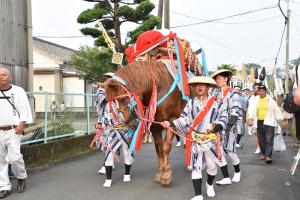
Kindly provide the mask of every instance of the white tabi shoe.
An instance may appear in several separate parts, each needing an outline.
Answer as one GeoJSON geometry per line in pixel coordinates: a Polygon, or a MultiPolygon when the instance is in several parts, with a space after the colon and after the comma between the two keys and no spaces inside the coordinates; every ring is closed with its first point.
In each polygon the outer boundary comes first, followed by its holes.
{"type": "Polygon", "coordinates": [[[181,142],[179,141],[176,145],[176,147],[180,147],[181,146],[181,142]]]}
{"type": "Polygon", "coordinates": [[[210,197],[214,197],[215,195],[215,193],[213,185],[208,185],[210,184],[206,183],[207,192],[207,196],[210,197]]]}
{"type": "Polygon", "coordinates": [[[241,172],[236,173],[235,171],[233,178],[232,177],[232,182],[236,182],[236,183],[240,182],[241,172]]]}
{"type": "Polygon", "coordinates": [[[110,179],[106,179],[104,185],[103,183],[103,187],[110,188],[112,183],[112,180],[110,179]]]}
{"type": "Polygon", "coordinates": [[[260,154],[261,152],[260,148],[257,148],[255,152],[253,153],[256,154],[260,154]]]}
{"type": "Polygon", "coordinates": [[[104,166],[103,165],[99,171],[98,169],[98,173],[101,174],[105,174],[106,172],[106,170],[104,166]]]}
{"type": "Polygon", "coordinates": [[[228,185],[232,184],[232,182],[230,178],[223,178],[222,180],[218,181],[216,181],[216,184],[221,185],[228,185]]]}
{"type": "Polygon", "coordinates": [[[190,200],[203,200],[203,196],[202,195],[198,195],[194,197],[190,200]]]}
{"type": "Polygon", "coordinates": [[[125,182],[130,182],[131,180],[131,179],[130,175],[124,175],[123,180],[125,182]]]}
{"type": "Polygon", "coordinates": [[[237,148],[241,148],[240,144],[235,144],[236,149],[237,148]]]}

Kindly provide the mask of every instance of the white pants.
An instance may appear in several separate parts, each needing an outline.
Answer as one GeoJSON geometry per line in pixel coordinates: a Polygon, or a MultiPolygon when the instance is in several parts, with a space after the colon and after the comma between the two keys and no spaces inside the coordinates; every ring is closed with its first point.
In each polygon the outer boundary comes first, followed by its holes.
{"type": "Polygon", "coordinates": [[[229,151],[228,154],[227,154],[231,161],[233,165],[237,165],[240,164],[240,161],[236,153],[237,152],[233,152],[229,151]]]}
{"type": "Polygon", "coordinates": [[[8,164],[11,163],[13,172],[14,172],[15,177],[19,179],[23,179],[27,178],[27,174],[25,168],[25,164],[23,158],[23,157],[20,151],[21,141],[22,136],[21,134],[19,135],[15,134],[15,129],[10,129],[12,130],[4,131],[0,130],[0,191],[5,190],[11,190],[11,184],[9,180],[8,173],[8,164]]]}
{"type": "MultiPolygon", "coordinates": [[[[133,159],[132,158],[130,149],[129,149],[127,144],[123,141],[122,142],[121,147],[120,147],[122,151],[124,158],[124,163],[127,165],[131,165],[133,163],[133,159]]],[[[105,166],[113,166],[114,164],[114,157],[111,152],[110,157],[109,155],[105,161],[105,166]]]]}
{"type": "MultiPolygon", "coordinates": [[[[198,155],[199,156],[196,162],[200,162],[195,165],[203,166],[202,165],[203,155],[205,158],[205,159],[207,167],[207,174],[212,175],[210,176],[215,176],[217,173],[217,167],[215,162],[211,157],[211,156],[208,151],[200,151],[199,150],[198,155]]],[[[202,178],[202,170],[192,170],[192,179],[198,179],[202,178]]]]}

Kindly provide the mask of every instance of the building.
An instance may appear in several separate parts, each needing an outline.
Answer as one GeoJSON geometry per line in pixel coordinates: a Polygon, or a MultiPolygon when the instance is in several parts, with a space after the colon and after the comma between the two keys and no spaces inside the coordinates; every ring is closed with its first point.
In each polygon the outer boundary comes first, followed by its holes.
{"type": "MultiPolygon", "coordinates": [[[[84,80],[78,78],[76,72],[76,68],[70,62],[71,55],[77,51],[57,44],[34,37],[33,40],[33,68],[34,72],[33,81],[33,91],[41,93],[48,92],[49,94],[48,104],[53,103],[53,100],[56,104],[60,104],[63,102],[67,108],[85,108],[85,97],[82,95],[72,95],[75,94],[91,93],[93,88],[92,84],[84,80]]],[[[35,106],[35,112],[41,112],[45,110],[45,95],[36,95],[35,106]]],[[[91,100],[88,104],[91,105],[91,100]]]]}

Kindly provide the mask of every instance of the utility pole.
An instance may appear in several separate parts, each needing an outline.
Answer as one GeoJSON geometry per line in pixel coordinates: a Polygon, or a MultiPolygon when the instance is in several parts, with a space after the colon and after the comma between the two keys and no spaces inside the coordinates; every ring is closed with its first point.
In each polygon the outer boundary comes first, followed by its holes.
{"type": "Polygon", "coordinates": [[[164,0],[163,3],[164,3],[163,7],[164,11],[164,28],[166,29],[170,29],[170,11],[169,7],[170,8],[169,4],[169,0],[164,0]]]}
{"type": "Polygon", "coordinates": [[[289,4],[289,0],[287,0],[287,14],[286,21],[287,25],[286,40],[286,58],[285,75],[285,94],[288,94],[289,92],[289,35],[290,19],[290,13],[289,4]]]}
{"type": "Polygon", "coordinates": [[[27,0],[27,46],[28,56],[27,54],[28,60],[28,91],[33,92],[33,55],[33,48],[32,23],[32,11],[31,0],[27,0]]]}
{"type": "Polygon", "coordinates": [[[160,21],[158,26],[156,27],[159,29],[163,28],[162,27],[162,23],[163,13],[163,0],[159,0],[158,9],[158,17],[160,17],[160,21]]]}

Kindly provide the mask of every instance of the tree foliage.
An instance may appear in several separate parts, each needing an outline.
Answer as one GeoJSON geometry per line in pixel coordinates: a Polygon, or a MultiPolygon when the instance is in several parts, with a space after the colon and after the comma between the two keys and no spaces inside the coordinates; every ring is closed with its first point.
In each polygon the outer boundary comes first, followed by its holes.
{"type": "Polygon", "coordinates": [[[262,66],[258,64],[254,63],[247,63],[246,66],[246,73],[249,74],[250,74],[250,69],[252,68],[257,69],[255,68],[259,69],[263,67],[262,66]]]}
{"type": "Polygon", "coordinates": [[[297,58],[292,60],[291,59],[290,63],[292,66],[293,67],[298,66],[296,65],[300,65],[300,57],[297,58]]]}
{"type": "Polygon", "coordinates": [[[75,65],[78,72],[79,78],[95,81],[101,80],[102,77],[104,73],[114,71],[114,67],[112,63],[111,62],[111,54],[110,50],[106,48],[90,47],[84,46],[86,47],[80,47],[79,51],[71,56],[71,64],[75,65]]]}
{"type": "MultiPolygon", "coordinates": [[[[77,17],[77,22],[83,24],[89,24],[94,22],[100,20],[108,33],[114,41],[116,45],[116,50],[121,53],[124,49],[121,42],[121,33],[120,28],[123,23],[127,22],[131,22],[135,23],[139,25],[135,30],[131,31],[127,34],[127,43],[134,43],[138,35],[145,31],[152,29],[159,23],[159,18],[154,16],[149,13],[154,9],[155,5],[149,1],[151,0],[133,0],[130,2],[123,0],[105,0],[101,1],[85,0],[91,2],[97,2],[93,8],[84,11],[77,17]]],[[[100,31],[96,28],[87,27],[80,30],[85,35],[89,35],[95,38],[95,45],[107,47],[107,45],[100,31]]]]}
{"type": "Polygon", "coordinates": [[[234,74],[235,76],[237,71],[236,66],[229,64],[223,64],[217,67],[218,71],[220,69],[226,69],[232,72],[233,76],[234,74]]]}

